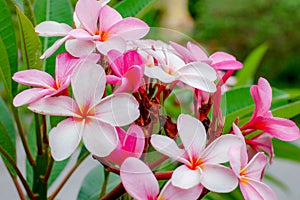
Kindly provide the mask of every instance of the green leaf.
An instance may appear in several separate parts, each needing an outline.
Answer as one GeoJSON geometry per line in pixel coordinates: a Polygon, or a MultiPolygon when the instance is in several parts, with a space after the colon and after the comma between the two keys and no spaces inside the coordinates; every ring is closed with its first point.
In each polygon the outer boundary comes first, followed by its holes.
{"type": "MultiPolygon", "coordinates": [[[[36,18],[36,23],[38,24],[44,21],[56,21],[61,23],[65,23],[71,26],[72,26],[73,20],[73,14],[74,10],[69,0],[37,0],[34,5],[34,14],[36,18]]],[[[54,75],[55,63],[56,55],[64,51],[65,51],[63,45],[51,56],[47,59],[43,60],[43,69],[50,74],[54,75]]],[[[43,48],[43,52],[51,46],[58,39],[60,38],[56,37],[50,37],[52,38],[45,37],[41,37],[42,44],[43,48]]]]}
{"type": "MultiPolygon", "coordinates": [[[[88,199],[91,200],[98,200],[104,179],[104,174],[103,170],[104,170],[102,165],[100,165],[91,170],[85,178],[82,185],[78,195],[77,199],[82,200],[88,199]]],[[[112,189],[120,183],[120,179],[118,175],[111,173],[110,173],[106,191],[108,192],[112,190],[112,189]]]]}
{"type": "Polygon", "coordinates": [[[263,43],[251,52],[244,62],[244,64],[243,68],[239,71],[238,71],[236,76],[237,80],[237,82],[235,86],[241,86],[253,84],[253,82],[254,76],[262,60],[262,59],[266,52],[268,48],[268,45],[265,43],[263,43]]]}
{"type": "Polygon", "coordinates": [[[289,119],[296,116],[300,114],[300,101],[297,101],[292,103],[273,109],[272,112],[273,116],[283,118],[287,118],[289,119]]]}
{"type": "MultiPolygon", "coordinates": [[[[226,133],[231,129],[232,123],[238,116],[240,120],[241,119],[246,118],[250,118],[251,115],[255,107],[255,106],[254,102],[250,93],[250,87],[245,86],[247,87],[242,87],[233,89],[226,92],[223,96],[221,100],[221,105],[225,104],[226,110],[223,111],[223,115],[225,115],[225,124],[223,132],[226,133]]],[[[291,96],[283,91],[282,91],[275,88],[272,88],[272,95],[273,97],[272,104],[277,106],[281,106],[282,102],[286,103],[289,101],[287,101],[290,97],[291,96]]]]}
{"type": "MultiPolygon", "coordinates": [[[[6,74],[9,75],[10,83],[11,81],[11,74],[13,74],[17,71],[18,61],[17,46],[16,39],[15,30],[12,18],[12,15],[9,8],[8,3],[4,0],[0,0],[0,11],[1,15],[0,22],[0,36],[2,39],[5,49],[6,53],[6,57],[7,57],[9,61],[7,66],[10,67],[10,74],[6,74]]],[[[10,88],[11,86],[13,94],[15,94],[17,90],[17,84],[16,82],[12,82],[10,88]]],[[[4,56],[3,51],[4,51],[2,46],[1,49],[1,57],[4,56]]],[[[1,60],[5,58],[1,58],[0,62],[3,63],[1,60]]],[[[11,93],[11,90],[9,90],[9,93],[11,93]]]]}
{"type": "Polygon", "coordinates": [[[142,12],[145,8],[155,1],[157,0],[124,0],[115,6],[115,8],[124,18],[127,17],[131,16],[135,16],[142,12]]]}
{"type": "Polygon", "coordinates": [[[276,158],[280,158],[293,161],[300,163],[300,146],[295,143],[287,142],[279,140],[274,138],[273,141],[274,152],[276,157],[276,158]]]}
{"type": "Polygon", "coordinates": [[[32,7],[31,2],[28,0],[23,0],[24,14],[25,12],[25,14],[35,27],[36,23],[32,7]]]}
{"type": "Polygon", "coordinates": [[[9,95],[10,95],[12,86],[11,85],[11,74],[9,62],[7,53],[3,42],[1,36],[0,37],[0,71],[0,75],[7,93],[9,95]]]}
{"type": "MultiPolygon", "coordinates": [[[[11,159],[16,163],[16,151],[15,146],[12,141],[3,124],[0,121],[0,148],[2,148],[11,159]]],[[[4,156],[0,153],[2,157],[4,162],[8,169],[13,175],[14,176],[16,176],[16,172],[15,171],[11,165],[7,160],[5,156],[4,156]]]]}
{"type": "Polygon", "coordinates": [[[2,123],[6,130],[11,140],[14,145],[16,144],[16,131],[13,118],[7,106],[1,97],[0,98],[0,114],[1,112],[0,118],[0,122],[2,123]]]}
{"type": "Polygon", "coordinates": [[[32,24],[26,16],[21,12],[19,8],[15,8],[17,9],[17,14],[19,22],[19,28],[22,51],[22,54],[24,63],[28,70],[29,69],[42,69],[42,64],[40,59],[41,53],[41,44],[39,38],[35,32],[35,31],[32,24]]]}
{"type": "Polygon", "coordinates": [[[203,200],[239,200],[244,199],[241,192],[240,192],[239,188],[238,188],[233,191],[229,193],[220,193],[210,192],[201,199],[203,200]]]}
{"type": "Polygon", "coordinates": [[[66,159],[62,161],[55,161],[52,169],[50,177],[48,181],[48,189],[56,179],[61,173],[64,169],[68,163],[70,159],[68,159],[70,158],[66,159]]]}

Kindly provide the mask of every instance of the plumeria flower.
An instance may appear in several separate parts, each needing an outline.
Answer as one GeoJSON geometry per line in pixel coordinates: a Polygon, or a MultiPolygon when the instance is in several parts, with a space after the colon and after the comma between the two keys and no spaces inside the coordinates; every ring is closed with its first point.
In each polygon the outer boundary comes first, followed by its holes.
{"type": "Polygon", "coordinates": [[[121,166],[121,165],[125,159],[129,157],[133,157],[140,158],[143,152],[145,143],[145,139],[143,131],[140,127],[134,124],[132,125],[131,125],[127,131],[127,133],[121,128],[120,127],[116,127],[117,132],[119,140],[117,147],[107,156],[107,159],[113,163],[118,165],[121,166]]]}
{"type": "Polygon", "coordinates": [[[55,79],[49,74],[43,71],[32,69],[16,72],[12,78],[15,81],[21,84],[35,87],[23,91],[16,96],[13,101],[14,106],[21,106],[26,104],[30,104],[43,98],[46,97],[62,94],[68,94],[67,88],[70,85],[71,75],[74,70],[79,62],[84,59],[88,59],[96,63],[99,59],[99,55],[94,54],[87,57],[81,59],[73,57],[67,53],[62,53],[57,55],[56,59],[55,74],[55,79]]]}
{"type": "Polygon", "coordinates": [[[219,70],[237,70],[241,69],[243,66],[242,62],[237,61],[235,57],[227,53],[223,52],[216,52],[212,54],[212,55],[208,57],[205,51],[197,45],[190,42],[187,43],[187,48],[184,47],[176,43],[171,41],[170,44],[176,51],[182,59],[184,59],[186,63],[199,61],[201,62],[205,62],[211,65],[214,69],[219,70]]]}
{"type": "Polygon", "coordinates": [[[110,154],[116,147],[118,143],[118,137],[115,126],[122,126],[127,125],[137,119],[139,115],[138,104],[134,97],[126,93],[121,93],[114,95],[110,95],[103,99],[102,98],[105,88],[105,81],[106,83],[105,73],[101,66],[89,61],[85,61],[80,63],[77,69],[71,77],[71,83],[74,99],[66,96],[53,97],[45,98],[37,102],[30,104],[29,109],[34,112],[46,115],[61,116],[69,116],[49,132],[49,141],[52,155],[55,160],[62,160],[70,156],[79,144],[81,139],[88,150],[93,154],[100,157],[104,157],[110,154]]]}
{"type": "Polygon", "coordinates": [[[181,58],[174,54],[170,51],[163,45],[156,46],[152,45],[150,47],[144,44],[139,44],[140,49],[145,52],[149,55],[153,57],[153,62],[148,62],[145,67],[145,75],[151,78],[155,78],[159,79],[162,83],[171,83],[176,81],[180,81],[188,85],[203,91],[212,92],[216,92],[216,87],[214,83],[216,79],[216,71],[212,67],[207,64],[203,62],[193,62],[186,64],[184,62],[181,58]]]}
{"type": "Polygon", "coordinates": [[[140,86],[144,73],[144,63],[143,59],[136,50],[130,50],[123,54],[120,52],[116,50],[110,50],[107,55],[109,64],[110,64],[111,68],[115,75],[106,75],[107,83],[119,85],[119,88],[114,92],[136,92],[140,86]]]}
{"type": "MultiPolygon", "coordinates": [[[[245,199],[245,200],[249,200],[253,199],[258,200],[276,200],[277,198],[275,194],[270,187],[265,184],[261,181],[264,169],[266,165],[267,161],[267,157],[261,152],[257,153],[248,163],[248,158],[246,144],[244,141],[241,146],[232,146],[229,151],[229,156],[230,164],[233,170],[239,181],[239,185],[242,193],[245,199]]],[[[237,126],[233,123],[233,131],[243,139],[243,135],[237,126]]]]}
{"type": "Polygon", "coordinates": [[[184,149],[179,148],[175,142],[175,141],[166,136],[158,135],[152,135],[151,140],[152,146],[158,151],[167,156],[184,164],[175,169],[172,175],[171,181],[174,186],[179,188],[188,189],[200,184],[201,184],[208,189],[215,192],[227,192],[231,191],[236,187],[238,183],[232,171],[226,167],[219,164],[224,163],[229,161],[228,154],[229,147],[233,145],[238,145],[242,142],[239,137],[232,135],[225,135],[220,137],[215,140],[205,148],[207,139],[205,128],[200,121],[186,114],[181,114],[178,118],[177,125],[178,129],[178,133],[182,142],[184,149]]]}
{"type": "Polygon", "coordinates": [[[66,50],[75,57],[79,57],[91,53],[96,49],[101,53],[106,55],[109,50],[115,49],[123,52],[126,47],[126,41],[139,39],[147,34],[149,30],[149,28],[147,24],[141,20],[133,17],[124,18],[114,9],[107,5],[105,5],[108,1],[84,0],[79,0],[76,5],[74,16],[75,29],[66,24],[52,21],[45,21],[36,26],[35,31],[41,36],[64,36],[55,42],[42,56],[42,58],[46,58],[53,54],[65,41],[66,43],[66,50]]]}
{"type": "Polygon", "coordinates": [[[129,157],[123,163],[120,170],[120,175],[123,185],[126,190],[134,199],[139,200],[180,200],[184,199],[195,200],[199,197],[202,191],[201,185],[198,185],[189,189],[183,189],[176,187],[172,185],[170,180],[166,183],[160,193],[159,190],[159,186],[158,182],[152,172],[147,165],[137,158],[129,157]]]}
{"type": "Polygon", "coordinates": [[[249,133],[255,130],[261,130],[269,134],[274,137],[284,141],[292,141],[297,140],[300,136],[300,130],[294,122],[290,120],[281,118],[273,117],[272,113],[270,110],[272,99],[272,89],[270,85],[267,80],[263,78],[259,78],[258,85],[251,86],[250,91],[256,105],[255,109],[249,122],[240,128],[242,130],[247,130],[244,135],[249,133]]]}

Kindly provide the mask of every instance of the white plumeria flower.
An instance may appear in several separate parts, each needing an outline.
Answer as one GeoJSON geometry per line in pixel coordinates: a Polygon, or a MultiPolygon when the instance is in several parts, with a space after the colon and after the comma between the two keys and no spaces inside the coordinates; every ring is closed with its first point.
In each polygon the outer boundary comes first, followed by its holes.
{"type": "Polygon", "coordinates": [[[238,184],[238,182],[232,170],[224,166],[220,165],[220,163],[228,162],[228,151],[230,146],[235,145],[240,145],[242,140],[238,137],[233,135],[224,135],[215,140],[205,148],[207,139],[205,129],[201,122],[195,118],[185,114],[181,114],[177,120],[178,133],[182,142],[184,149],[179,148],[175,142],[175,141],[168,137],[160,135],[152,135],[151,143],[156,150],[167,156],[184,164],[175,169],[171,178],[172,184],[176,187],[187,189],[191,188],[199,184],[201,184],[208,189],[215,192],[229,192],[236,188],[238,184]]]}
{"type": "Polygon", "coordinates": [[[80,63],[76,72],[72,75],[71,82],[73,93],[75,100],[67,96],[51,97],[43,99],[34,103],[30,104],[29,109],[34,112],[47,115],[62,116],[68,116],[68,118],[62,121],[54,128],[49,132],[49,139],[52,157],[56,160],[63,160],[70,156],[75,150],[82,138],[87,149],[93,154],[100,157],[106,156],[116,148],[118,142],[118,138],[115,126],[122,126],[127,125],[137,119],[139,115],[138,104],[134,97],[126,93],[121,93],[108,96],[102,99],[105,88],[106,79],[104,71],[101,66],[91,62],[88,61],[80,63]]]}

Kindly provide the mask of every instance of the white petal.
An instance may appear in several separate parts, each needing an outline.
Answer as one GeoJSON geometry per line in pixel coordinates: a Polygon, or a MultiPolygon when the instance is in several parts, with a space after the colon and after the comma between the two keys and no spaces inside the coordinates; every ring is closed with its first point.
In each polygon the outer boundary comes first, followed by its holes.
{"type": "Polygon", "coordinates": [[[123,185],[127,192],[134,198],[140,200],[152,199],[156,199],[157,196],[159,192],[159,186],[157,181],[152,172],[145,163],[138,159],[137,158],[129,157],[123,163],[120,169],[120,175],[122,182],[123,185]]]}
{"type": "Polygon", "coordinates": [[[171,75],[167,73],[159,66],[153,66],[151,67],[145,67],[145,75],[151,78],[156,78],[165,83],[170,83],[176,80],[176,77],[173,75],[171,75]]]}
{"type": "Polygon", "coordinates": [[[245,176],[246,176],[253,179],[257,180],[261,180],[263,173],[263,171],[266,165],[267,161],[267,157],[263,152],[259,152],[251,159],[245,168],[246,168],[246,172],[245,176]]]}
{"type": "Polygon", "coordinates": [[[217,77],[217,74],[213,67],[203,62],[191,62],[178,70],[177,72],[181,74],[194,74],[198,76],[206,79],[210,81],[215,81],[217,77]]]}
{"type": "Polygon", "coordinates": [[[98,51],[103,54],[106,55],[111,50],[116,50],[120,52],[124,52],[126,48],[126,44],[125,40],[120,37],[112,37],[114,38],[109,38],[109,39],[103,42],[96,42],[96,46],[98,51]]]}
{"type": "Polygon", "coordinates": [[[95,118],[97,119],[105,122],[115,126],[122,126],[127,125],[131,123],[139,117],[140,113],[138,107],[139,107],[138,103],[135,98],[131,95],[126,93],[117,93],[119,94],[111,95],[109,96],[104,99],[96,106],[95,111],[96,109],[95,118]]]}
{"type": "Polygon", "coordinates": [[[69,39],[70,36],[66,36],[62,38],[55,41],[53,45],[46,50],[40,58],[41,59],[45,59],[51,56],[65,41],[69,39]]]}
{"type": "Polygon", "coordinates": [[[171,178],[172,184],[176,187],[178,187],[184,189],[189,189],[201,183],[202,176],[202,172],[201,169],[197,168],[198,169],[193,170],[189,168],[185,165],[182,165],[177,168],[174,171],[171,178]]]}
{"type": "Polygon", "coordinates": [[[76,57],[81,57],[85,55],[91,54],[94,51],[95,47],[95,43],[92,41],[82,40],[74,39],[70,39],[72,40],[68,40],[65,45],[66,50],[73,56],[76,57]]]}
{"type": "Polygon", "coordinates": [[[247,179],[247,182],[243,183],[240,184],[240,188],[245,200],[253,200],[251,199],[260,200],[277,200],[277,198],[275,194],[270,187],[263,183],[259,181],[251,179],[247,179]]]}
{"type": "Polygon", "coordinates": [[[188,152],[189,156],[198,159],[202,150],[205,148],[206,142],[206,131],[203,125],[199,120],[195,118],[185,114],[181,114],[178,118],[178,133],[186,151],[188,152]]]}
{"type": "Polygon", "coordinates": [[[74,116],[74,117],[78,116],[75,112],[77,108],[77,104],[76,103],[72,98],[65,96],[60,96],[58,97],[51,97],[45,98],[30,104],[28,108],[34,112],[45,115],[60,116],[74,116]]]}
{"type": "Polygon", "coordinates": [[[72,30],[72,29],[73,28],[68,25],[63,23],[59,23],[54,21],[45,21],[39,24],[35,27],[35,31],[40,35],[38,36],[43,36],[47,37],[52,36],[65,36],[69,33],[68,32],[72,30]]]}
{"type": "Polygon", "coordinates": [[[73,74],[71,80],[73,94],[77,103],[81,110],[83,109],[92,108],[98,103],[101,101],[105,87],[106,80],[105,73],[102,67],[88,60],[85,60],[79,64],[77,69],[73,74]]]}
{"type": "Polygon", "coordinates": [[[50,131],[49,136],[49,143],[52,157],[57,161],[60,161],[65,159],[69,157],[75,150],[79,144],[81,139],[80,124],[72,119],[73,118],[67,118],[59,123],[59,124],[50,131]]]}
{"type": "Polygon", "coordinates": [[[185,151],[184,150],[179,148],[175,142],[175,141],[168,137],[160,135],[154,134],[151,137],[151,143],[154,148],[161,153],[175,160],[177,160],[186,164],[189,164],[189,162],[185,159],[183,157],[185,153],[185,151]]]}
{"type": "Polygon", "coordinates": [[[203,165],[203,171],[201,183],[204,187],[212,191],[221,193],[233,191],[238,185],[238,179],[231,169],[220,165],[216,165],[210,164],[212,165],[203,165]]]}
{"type": "Polygon", "coordinates": [[[118,141],[117,133],[114,127],[109,124],[101,122],[95,120],[91,120],[85,124],[82,135],[83,139],[83,141],[87,149],[93,154],[100,157],[104,157],[108,155],[116,148],[118,141]]]}
{"type": "Polygon", "coordinates": [[[214,164],[223,163],[229,161],[228,153],[231,146],[241,146],[242,144],[242,140],[238,136],[232,135],[225,135],[221,136],[215,140],[206,148],[201,156],[205,163],[214,164]]]}

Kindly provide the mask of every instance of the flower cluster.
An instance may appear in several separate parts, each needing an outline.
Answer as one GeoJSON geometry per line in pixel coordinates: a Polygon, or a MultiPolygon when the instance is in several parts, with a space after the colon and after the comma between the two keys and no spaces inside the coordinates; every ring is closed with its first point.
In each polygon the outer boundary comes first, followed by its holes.
{"type": "Polygon", "coordinates": [[[222,95],[222,87],[234,72],[244,66],[233,56],[224,52],[217,52],[208,56],[204,50],[194,43],[188,42],[186,47],[171,41],[167,43],[160,41],[142,39],[150,29],[146,23],[134,17],[124,18],[114,9],[107,5],[108,1],[78,0],[74,14],[74,27],[54,21],[46,21],[37,25],[35,29],[38,35],[46,37],[61,36],[40,58],[45,59],[49,57],[64,43],[67,52],[59,54],[56,58],[55,79],[45,72],[36,70],[27,70],[14,73],[13,80],[19,83],[34,87],[23,91],[14,98],[14,106],[29,104],[30,111],[43,115],[67,117],[49,131],[49,141],[52,157],[58,161],[68,158],[76,149],[82,141],[87,150],[108,169],[120,175],[124,188],[134,199],[197,199],[209,191],[224,193],[232,191],[239,186],[245,199],[277,199],[269,187],[261,182],[267,159],[263,151],[273,156],[272,137],[287,141],[297,140],[300,136],[300,132],[295,123],[289,120],[273,117],[270,108],[272,97],[271,87],[265,79],[260,78],[257,85],[252,86],[250,91],[256,106],[250,121],[240,126],[237,120],[232,126],[232,131],[224,135],[211,131],[209,115],[212,105],[215,106],[212,116],[217,122],[220,109],[219,101],[222,95]],[[194,107],[189,114],[180,114],[176,123],[163,109],[164,102],[169,98],[173,90],[184,86],[194,95],[194,107]],[[169,158],[176,163],[171,171],[158,172],[157,167],[169,158]],[[159,194],[158,179],[168,180],[159,194]],[[149,157],[154,150],[158,151],[154,160],[149,157]],[[247,147],[253,151],[248,155],[251,159],[248,163],[247,147]]]}

